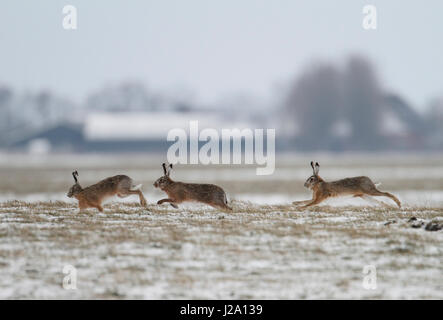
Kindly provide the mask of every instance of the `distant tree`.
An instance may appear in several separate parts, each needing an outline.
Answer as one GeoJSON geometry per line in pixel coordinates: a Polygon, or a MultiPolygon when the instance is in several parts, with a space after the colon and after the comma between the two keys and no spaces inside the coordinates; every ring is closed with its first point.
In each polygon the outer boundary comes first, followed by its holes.
{"type": "Polygon", "coordinates": [[[36,112],[42,117],[48,118],[50,115],[51,109],[50,111],[51,105],[51,101],[53,98],[49,92],[45,91],[36,94],[36,96],[34,97],[36,112]]]}
{"type": "Polygon", "coordinates": [[[316,66],[303,74],[297,80],[291,88],[286,104],[286,108],[290,120],[298,129],[298,133],[297,146],[307,150],[326,149],[331,149],[331,133],[333,124],[340,116],[342,104],[342,99],[341,76],[339,71],[334,67],[328,64],[322,64],[316,66]]]}
{"type": "Polygon", "coordinates": [[[427,111],[426,110],[425,116],[426,126],[428,130],[427,134],[428,136],[428,141],[431,148],[442,150],[443,148],[443,128],[441,124],[443,123],[443,96],[432,100],[427,111]]]}
{"type": "Polygon", "coordinates": [[[354,56],[348,60],[343,72],[329,64],[320,64],[312,67],[298,78],[290,88],[286,103],[287,120],[297,129],[295,141],[297,147],[306,150],[334,150],[351,149],[370,150],[382,147],[379,133],[381,100],[382,94],[372,66],[364,57],[354,56]]]}
{"type": "Polygon", "coordinates": [[[382,94],[371,64],[365,58],[357,56],[352,56],[349,60],[344,73],[344,95],[345,113],[351,125],[352,131],[352,135],[350,141],[352,149],[370,150],[380,148],[381,139],[379,135],[380,121],[380,110],[382,94]]]}
{"type": "Polygon", "coordinates": [[[126,82],[119,85],[105,88],[90,95],[87,100],[88,111],[140,111],[153,109],[154,107],[150,100],[147,92],[144,86],[137,82],[126,82]]]}
{"type": "Polygon", "coordinates": [[[0,87],[0,130],[1,136],[0,141],[0,145],[4,143],[4,138],[3,133],[8,131],[10,123],[10,107],[11,101],[13,97],[13,92],[9,89],[5,87],[0,87]]]}
{"type": "Polygon", "coordinates": [[[4,87],[0,87],[0,108],[2,108],[6,106],[12,97],[13,95],[12,91],[8,88],[4,87]]]}

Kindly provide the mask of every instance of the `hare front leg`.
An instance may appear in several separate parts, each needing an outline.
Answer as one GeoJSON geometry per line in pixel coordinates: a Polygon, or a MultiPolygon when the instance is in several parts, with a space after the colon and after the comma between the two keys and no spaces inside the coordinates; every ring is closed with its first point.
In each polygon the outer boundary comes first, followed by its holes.
{"type": "Polygon", "coordinates": [[[93,201],[95,202],[90,201],[89,203],[88,201],[88,207],[96,208],[99,212],[103,212],[103,208],[100,202],[97,202],[93,201]]]}
{"type": "Polygon", "coordinates": [[[166,199],[162,199],[157,202],[158,205],[159,203],[159,205],[165,202],[169,202],[171,205],[173,207],[177,209],[178,207],[175,203],[174,204],[175,200],[167,198],[166,199]]]}
{"type": "Polygon", "coordinates": [[[79,212],[78,212],[79,214],[84,212],[84,210],[85,210],[90,206],[88,206],[86,201],[82,200],[79,200],[78,206],[79,208],[79,212]]]}
{"type": "Polygon", "coordinates": [[[173,202],[173,200],[168,198],[164,199],[162,199],[157,202],[158,206],[159,205],[165,202],[173,202]]]}
{"type": "Polygon", "coordinates": [[[227,211],[233,211],[233,209],[226,204],[224,203],[220,203],[222,204],[210,204],[213,208],[217,209],[221,209],[227,211]]]}
{"type": "Polygon", "coordinates": [[[302,209],[306,209],[306,208],[320,203],[326,199],[327,197],[324,196],[320,194],[314,194],[314,196],[312,200],[308,203],[300,208],[302,209]]]}
{"type": "Polygon", "coordinates": [[[321,203],[324,200],[322,199],[315,199],[311,201],[307,204],[301,207],[301,209],[305,209],[311,206],[321,203]]]}
{"type": "Polygon", "coordinates": [[[307,200],[297,201],[292,202],[293,205],[299,205],[306,204],[312,201],[312,198],[311,200],[307,200]]]}
{"type": "Polygon", "coordinates": [[[93,206],[99,210],[99,212],[103,212],[103,208],[100,204],[97,204],[93,206]]]}

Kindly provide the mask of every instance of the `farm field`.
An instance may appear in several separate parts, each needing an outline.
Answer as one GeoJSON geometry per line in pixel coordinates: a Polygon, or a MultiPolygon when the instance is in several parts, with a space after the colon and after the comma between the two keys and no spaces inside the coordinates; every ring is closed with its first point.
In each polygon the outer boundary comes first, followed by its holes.
{"type": "Polygon", "coordinates": [[[0,299],[98,299],[342,299],[391,299],[398,298],[443,299],[443,230],[429,231],[443,222],[443,155],[430,157],[391,155],[376,156],[354,155],[277,156],[277,168],[272,176],[255,176],[255,166],[193,166],[177,165],[171,176],[174,180],[217,184],[226,189],[234,212],[219,211],[207,206],[193,203],[181,205],[178,209],[154,203],[164,196],[151,185],[161,174],[162,156],[134,155],[78,156],[64,155],[33,157],[0,153],[0,299]],[[290,203],[295,200],[309,199],[311,193],[303,187],[303,182],[312,172],[308,162],[313,159],[321,163],[320,175],[327,181],[348,176],[367,175],[382,184],[379,188],[396,194],[404,205],[400,210],[388,199],[378,198],[387,204],[346,197],[329,200],[319,206],[302,211],[290,203]],[[79,214],[75,201],[65,196],[72,183],[71,171],[78,169],[80,184],[86,186],[111,175],[126,174],[143,185],[142,189],[148,202],[147,208],[140,207],[136,196],[123,199],[110,199],[103,214],[93,210],[79,214]],[[63,267],[74,266],[77,273],[77,290],[63,289],[63,267]],[[365,266],[374,266],[376,270],[376,289],[366,289],[363,285],[365,266]]]}

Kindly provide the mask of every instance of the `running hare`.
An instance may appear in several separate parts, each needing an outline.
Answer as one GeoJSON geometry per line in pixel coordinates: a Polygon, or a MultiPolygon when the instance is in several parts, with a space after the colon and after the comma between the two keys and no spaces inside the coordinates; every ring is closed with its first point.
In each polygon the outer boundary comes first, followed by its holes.
{"type": "Polygon", "coordinates": [[[215,208],[220,208],[226,210],[233,210],[227,204],[227,200],[226,195],[223,189],[213,184],[200,184],[176,182],[169,178],[173,165],[171,163],[167,169],[165,163],[162,164],[164,175],[154,183],[154,187],[159,188],[168,194],[168,198],[162,199],[157,202],[158,205],[168,201],[174,208],[178,208],[177,204],[187,201],[193,201],[205,203],[215,208]]]}
{"type": "Polygon", "coordinates": [[[142,185],[134,186],[131,178],[125,175],[118,175],[107,178],[95,184],[85,188],[82,188],[78,182],[78,172],[74,171],[72,174],[74,178],[75,184],[70,189],[67,195],[69,198],[75,197],[79,202],[79,206],[80,212],[87,208],[96,208],[101,212],[103,212],[102,202],[107,198],[117,195],[121,198],[123,198],[133,194],[138,194],[140,199],[140,203],[142,206],[146,206],[146,201],[140,189],[142,185]]]}
{"type": "Polygon", "coordinates": [[[382,192],[377,189],[375,184],[366,176],[347,178],[331,182],[326,182],[318,175],[320,167],[318,163],[311,162],[311,166],[313,170],[313,175],[307,179],[304,185],[307,188],[313,191],[313,200],[297,201],[292,203],[296,205],[304,205],[303,208],[318,204],[328,198],[343,195],[353,195],[354,197],[379,196],[383,196],[391,198],[400,208],[401,206],[400,201],[393,195],[387,192],[382,192]]]}

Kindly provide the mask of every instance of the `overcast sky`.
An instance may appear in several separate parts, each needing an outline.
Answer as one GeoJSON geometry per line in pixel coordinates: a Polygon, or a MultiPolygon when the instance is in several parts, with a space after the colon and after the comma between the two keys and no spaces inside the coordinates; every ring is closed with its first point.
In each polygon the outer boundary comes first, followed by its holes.
{"type": "Polygon", "coordinates": [[[184,88],[193,92],[197,101],[208,103],[234,93],[244,93],[263,98],[269,97],[275,88],[300,74],[309,64],[318,59],[343,62],[346,56],[353,53],[365,54],[373,61],[385,86],[399,92],[418,108],[422,108],[434,97],[443,95],[443,1],[407,1],[403,0],[373,1],[348,0],[332,1],[186,0],[129,1],[103,0],[46,0],[42,1],[0,0],[0,83],[21,90],[49,89],[80,102],[93,90],[125,80],[138,79],[154,90],[168,90],[172,88],[184,88]],[[62,7],[70,3],[78,8],[78,30],[68,32],[62,28],[62,7]],[[374,32],[362,29],[362,7],[367,4],[377,5],[378,27],[374,32]]]}

